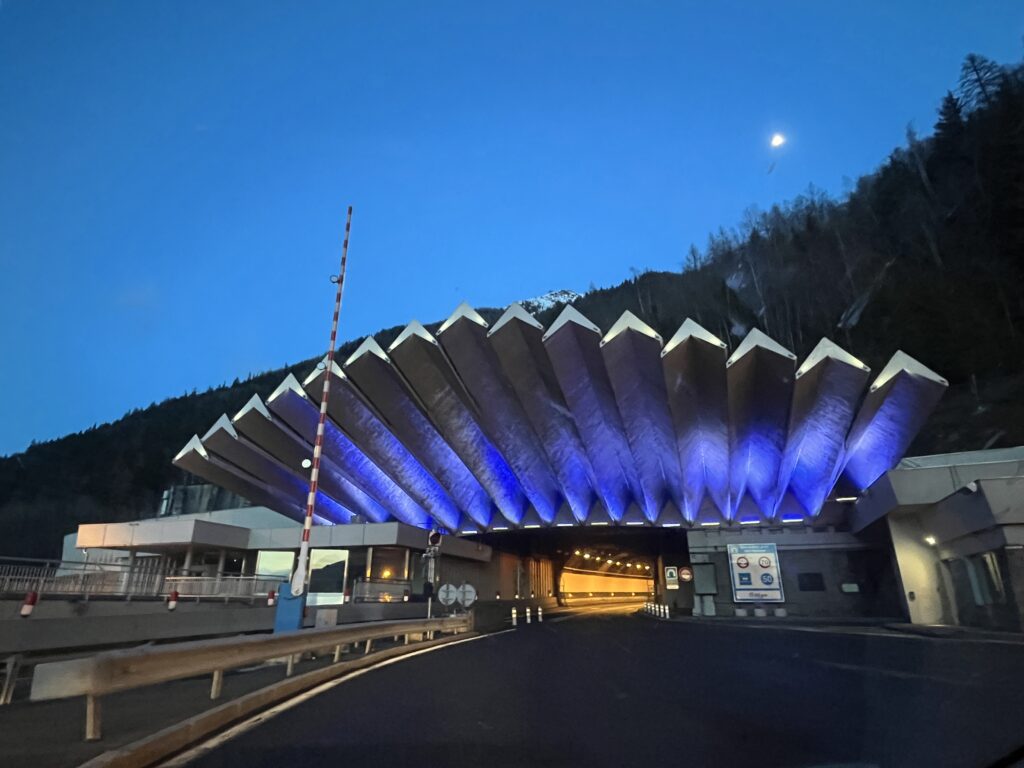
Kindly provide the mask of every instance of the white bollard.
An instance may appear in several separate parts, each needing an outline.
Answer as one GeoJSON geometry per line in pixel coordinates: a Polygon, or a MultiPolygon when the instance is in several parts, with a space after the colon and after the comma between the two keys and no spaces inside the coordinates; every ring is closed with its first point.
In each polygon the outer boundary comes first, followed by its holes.
{"type": "Polygon", "coordinates": [[[515,627],[517,626],[517,609],[513,606],[511,610],[511,616],[512,626],[515,627]]]}
{"type": "Polygon", "coordinates": [[[537,619],[538,623],[542,623],[543,619],[543,617],[542,606],[538,606],[537,609],[537,619]]]}
{"type": "Polygon", "coordinates": [[[531,609],[528,605],[525,609],[525,612],[526,624],[531,624],[531,609]]]}

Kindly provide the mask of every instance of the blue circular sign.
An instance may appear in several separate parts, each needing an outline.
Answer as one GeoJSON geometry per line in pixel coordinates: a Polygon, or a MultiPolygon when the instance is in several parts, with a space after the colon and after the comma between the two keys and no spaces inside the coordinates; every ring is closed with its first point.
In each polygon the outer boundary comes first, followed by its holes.
{"type": "Polygon", "coordinates": [[[764,585],[770,585],[774,582],[774,578],[772,574],[768,573],[761,574],[761,580],[764,585]]]}

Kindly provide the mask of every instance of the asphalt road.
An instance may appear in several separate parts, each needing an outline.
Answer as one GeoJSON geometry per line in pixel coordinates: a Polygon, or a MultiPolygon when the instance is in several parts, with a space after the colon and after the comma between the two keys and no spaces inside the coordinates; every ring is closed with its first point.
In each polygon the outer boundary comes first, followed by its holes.
{"type": "Polygon", "coordinates": [[[990,766],[1024,744],[1024,644],[925,638],[882,633],[836,633],[661,621],[609,612],[530,626],[417,656],[349,680],[193,757],[190,766],[379,766],[384,767],[497,766],[752,766],[990,766]]]}

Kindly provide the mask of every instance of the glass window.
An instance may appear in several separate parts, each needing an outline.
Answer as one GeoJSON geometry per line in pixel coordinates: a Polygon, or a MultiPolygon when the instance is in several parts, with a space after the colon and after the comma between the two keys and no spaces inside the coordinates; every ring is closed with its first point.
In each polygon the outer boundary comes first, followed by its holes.
{"type": "Polygon", "coordinates": [[[342,549],[312,549],[310,556],[310,593],[342,593],[344,589],[345,570],[348,559],[348,550],[342,549]]]}
{"type": "Polygon", "coordinates": [[[372,552],[371,571],[370,576],[372,580],[406,580],[405,570],[406,550],[402,548],[386,547],[374,547],[372,552]]]}
{"type": "Polygon", "coordinates": [[[263,577],[278,577],[284,579],[290,578],[295,556],[291,551],[260,551],[257,558],[256,569],[256,575],[263,577]]]}

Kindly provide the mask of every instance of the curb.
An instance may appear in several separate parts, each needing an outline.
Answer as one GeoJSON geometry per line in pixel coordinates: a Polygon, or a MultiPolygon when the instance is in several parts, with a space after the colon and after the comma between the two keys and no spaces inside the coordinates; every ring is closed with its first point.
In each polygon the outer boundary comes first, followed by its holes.
{"type": "Polygon", "coordinates": [[[358,659],[338,663],[281,681],[241,696],[131,743],[103,753],[82,764],[79,768],[144,768],[173,755],[238,721],[320,684],[395,657],[479,635],[477,632],[465,632],[448,637],[380,651],[358,659]]]}

